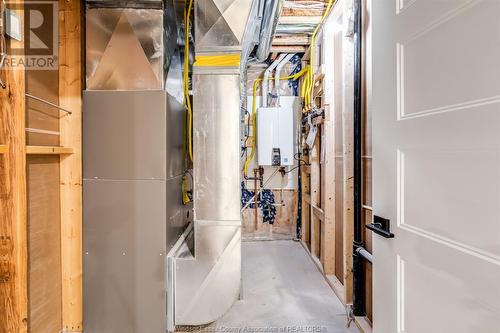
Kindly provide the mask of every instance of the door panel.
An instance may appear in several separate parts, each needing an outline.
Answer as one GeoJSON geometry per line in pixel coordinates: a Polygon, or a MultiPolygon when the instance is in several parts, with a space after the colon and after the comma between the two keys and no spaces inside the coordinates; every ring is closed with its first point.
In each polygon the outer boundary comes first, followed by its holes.
{"type": "Polygon", "coordinates": [[[376,236],[373,240],[374,262],[374,333],[424,333],[462,332],[481,333],[498,332],[500,320],[500,198],[500,0],[376,0],[371,2],[372,91],[370,104],[373,112],[374,174],[373,178],[374,214],[391,220],[395,239],[389,240],[376,236]]]}

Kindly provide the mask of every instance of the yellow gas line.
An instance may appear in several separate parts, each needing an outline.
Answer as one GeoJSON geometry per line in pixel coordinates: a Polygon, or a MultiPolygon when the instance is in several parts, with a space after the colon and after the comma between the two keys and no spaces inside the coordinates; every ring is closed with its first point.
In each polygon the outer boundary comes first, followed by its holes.
{"type": "Polygon", "coordinates": [[[323,25],[324,21],[328,15],[335,0],[329,0],[326,8],[319,23],[316,27],[311,37],[310,54],[310,66],[311,70],[309,73],[307,83],[307,91],[306,102],[305,104],[310,110],[313,106],[314,101],[312,97],[313,96],[314,82],[314,52],[316,40],[316,36],[321,26],[323,25]]]}

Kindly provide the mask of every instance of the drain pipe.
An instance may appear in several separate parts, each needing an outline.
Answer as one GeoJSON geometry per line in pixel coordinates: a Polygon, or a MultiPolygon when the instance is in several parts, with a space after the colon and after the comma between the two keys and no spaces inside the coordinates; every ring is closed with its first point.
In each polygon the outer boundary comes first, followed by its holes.
{"type": "Polygon", "coordinates": [[[366,260],[370,263],[374,262],[373,261],[373,259],[372,254],[362,247],[358,247],[356,251],[357,255],[361,256],[362,258],[366,260]]]}
{"type": "Polygon", "coordinates": [[[276,106],[280,107],[280,81],[281,73],[283,68],[294,55],[293,53],[289,54],[286,54],[286,55],[283,60],[279,63],[276,69],[275,80],[275,88],[276,102],[276,106]]]}
{"type": "Polygon", "coordinates": [[[363,257],[362,253],[367,253],[363,246],[362,205],[362,0],[355,0],[354,38],[354,228],[353,251],[353,314],[356,316],[365,316],[364,292],[364,280],[363,257]]]}
{"type": "Polygon", "coordinates": [[[268,105],[269,82],[269,79],[271,75],[275,68],[279,65],[281,61],[285,58],[286,54],[280,54],[279,56],[265,71],[262,83],[262,100],[261,102],[263,107],[267,107],[268,105]]]}

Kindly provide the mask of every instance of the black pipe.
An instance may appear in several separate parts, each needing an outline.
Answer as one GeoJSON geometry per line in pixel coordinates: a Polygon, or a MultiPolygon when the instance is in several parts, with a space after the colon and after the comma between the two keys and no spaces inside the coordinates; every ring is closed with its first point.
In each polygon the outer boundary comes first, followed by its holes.
{"type": "Polygon", "coordinates": [[[356,316],[365,316],[364,291],[364,274],[363,259],[360,255],[358,249],[363,247],[362,205],[362,0],[355,0],[354,43],[354,228],[353,251],[353,314],[356,316]]]}
{"type": "Polygon", "coordinates": [[[296,237],[299,241],[302,237],[302,231],[301,233],[302,227],[302,174],[302,168],[300,159],[301,155],[300,152],[298,156],[299,158],[298,179],[298,211],[296,227],[296,237]]]}

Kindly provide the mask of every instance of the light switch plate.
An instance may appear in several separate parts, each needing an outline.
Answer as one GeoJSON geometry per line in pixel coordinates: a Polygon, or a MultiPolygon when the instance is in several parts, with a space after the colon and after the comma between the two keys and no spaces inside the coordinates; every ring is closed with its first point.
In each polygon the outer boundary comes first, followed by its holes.
{"type": "Polygon", "coordinates": [[[7,8],[5,12],[6,20],[6,29],[5,29],[7,36],[8,36],[19,41],[21,41],[22,40],[21,21],[20,17],[13,11],[8,9],[7,8]]]}

